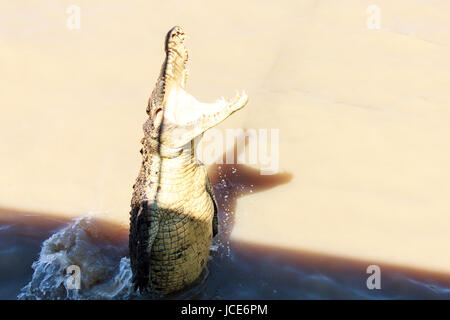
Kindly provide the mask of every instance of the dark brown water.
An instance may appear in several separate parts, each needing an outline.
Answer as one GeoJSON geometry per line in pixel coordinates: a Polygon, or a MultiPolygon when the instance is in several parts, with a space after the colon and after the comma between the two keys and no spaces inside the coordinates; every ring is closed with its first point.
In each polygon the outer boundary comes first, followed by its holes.
{"type": "MultiPolygon", "coordinates": [[[[84,299],[130,299],[139,298],[130,294],[130,276],[129,261],[126,257],[127,251],[127,231],[115,228],[107,223],[88,218],[66,221],[38,215],[12,214],[3,213],[0,222],[0,299],[16,299],[22,290],[21,298],[32,299],[38,298],[55,299],[79,298],[84,299]],[[75,293],[64,289],[64,281],[67,277],[64,271],[69,264],[81,264],[82,278],[81,289],[75,293]]],[[[209,274],[205,281],[183,293],[174,295],[168,298],[217,299],[424,299],[450,299],[450,285],[444,276],[397,269],[381,265],[382,275],[382,290],[368,290],[366,286],[367,275],[364,271],[368,264],[331,257],[230,241],[223,239],[208,266],[209,274]]]]}

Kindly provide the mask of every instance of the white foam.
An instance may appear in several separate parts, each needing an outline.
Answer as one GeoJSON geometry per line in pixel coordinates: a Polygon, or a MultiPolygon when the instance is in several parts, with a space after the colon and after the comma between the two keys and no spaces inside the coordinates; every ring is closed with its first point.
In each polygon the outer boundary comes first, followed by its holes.
{"type": "Polygon", "coordinates": [[[43,243],[39,258],[32,266],[34,272],[31,280],[21,291],[17,299],[120,299],[129,298],[131,294],[131,271],[129,258],[125,257],[127,250],[126,246],[115,244],[111,239],[111,235],[105,230],[99,227],[99,223],[92,217],[88,216],[76,219],[66,227],[53,235],[43,243]],[[77,265],[80,269],[80,288],[77,290],[69,288],[66,282],[70,275],[65,272],[69,265],[77,265]]]}

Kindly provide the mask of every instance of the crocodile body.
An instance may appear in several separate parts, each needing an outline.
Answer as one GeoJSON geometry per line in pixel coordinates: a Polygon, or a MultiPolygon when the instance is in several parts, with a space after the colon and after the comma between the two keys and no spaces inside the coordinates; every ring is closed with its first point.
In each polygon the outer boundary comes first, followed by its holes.
{"type": "Polygon", "coordinates": [[[131,205],[129,245],[134,287],[142,292],[149,290],[162,294],[166,294],[180,290],[197,279],[206,266],[212,237],[218,232],[217,206],[212,188],[204,165],[195,160],[193,149],[193,139],[224,120],[233,112],[243,107],[247,102],[247,95],[243,93],[230,100],[220,99],[211,104],[200,103],[184,90],[187,78],[186,64],[188,56],[184,43],[184,31],[179,27],[174,27],[168,32],[165,42],[166,56],[158,79],[149,101],[147,109],[148,118],[143,127],[144,131],[141,168],[133,190],[131,205]]]}

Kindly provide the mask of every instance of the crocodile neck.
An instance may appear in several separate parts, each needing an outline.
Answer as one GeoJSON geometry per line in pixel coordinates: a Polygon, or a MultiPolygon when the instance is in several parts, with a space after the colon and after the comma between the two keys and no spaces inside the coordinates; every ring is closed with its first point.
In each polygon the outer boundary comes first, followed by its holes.
{"type": "Polygon", "coordinates": [[[140,175],[140,177],[134,187],[134,202],[138,203],[143,200],[148,200],[150,204],[155,203],[159,206],[170,207],[170,199],[173,198],[177,199],[179,195],[189,192],[190,189],[196,186],[197,181],[202,181],[199,176],[203,173],[198,164],[193,153],[193,149],[186,146],[182,148],[172,149],[156,143],[154,139],[147,137],[142,140],[144,146],[142,151],[143,159],[140,175]]]}

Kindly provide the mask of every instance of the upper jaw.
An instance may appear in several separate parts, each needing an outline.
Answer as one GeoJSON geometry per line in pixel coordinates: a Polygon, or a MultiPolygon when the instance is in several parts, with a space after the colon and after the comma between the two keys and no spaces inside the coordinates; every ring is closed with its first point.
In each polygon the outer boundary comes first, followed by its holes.
{"type": "Polygon", "coordinates": [[[180,86],[184,89],[187,78],[187,73],[186,64],[188,60],[188,53],[187,49],[184,44],[185,34],[182,28],[178,26],[171,29],[167,34],[165,44],[166,58],[164,70],[164,85],[167,90],[169,90],[175,86],[180,86]]]}
{"type": "Polygon", "coordinates": [[[169,50],[170,48],[179,44],[183,44],[183,43],[185,39],[185,34],[183,28],[179,26],[175,26],[170,30],[169,31],[166,36],[166,50],[169,50]]]}

